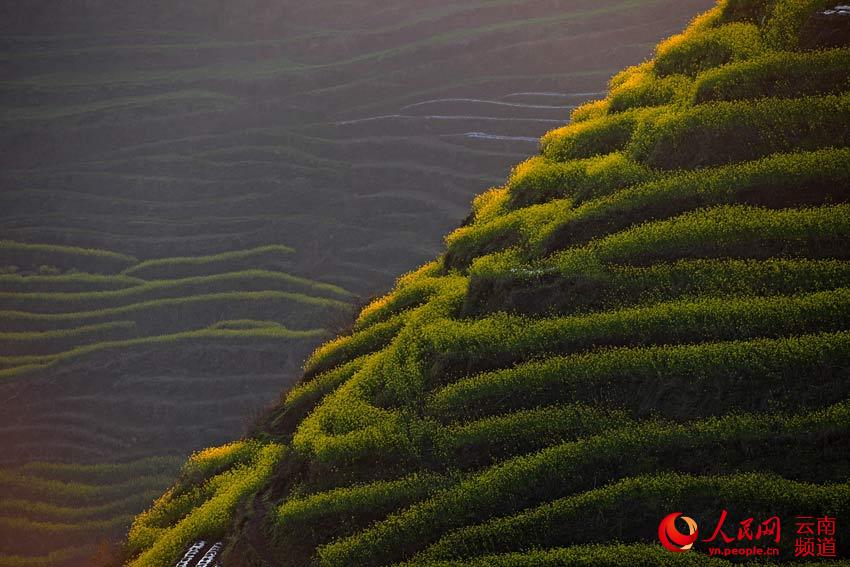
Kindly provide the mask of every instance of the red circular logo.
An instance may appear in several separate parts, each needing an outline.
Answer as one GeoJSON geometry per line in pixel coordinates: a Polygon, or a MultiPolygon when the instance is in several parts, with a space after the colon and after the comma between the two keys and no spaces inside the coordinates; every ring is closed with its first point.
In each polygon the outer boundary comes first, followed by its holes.
{"type": "Polygon", "coordinates": [[[698,529],[696,522],[691,517],[683,516],[681,512],[674,512],[663,518],[658,527],[658,536],[660,541],[665,548],[672,552],[683,552],[689,550],[693,545],[697,538],[698,529]],[[680,516],[688,526],[688,534],[681,533],[676,526],[676,521],[680,516]]]}

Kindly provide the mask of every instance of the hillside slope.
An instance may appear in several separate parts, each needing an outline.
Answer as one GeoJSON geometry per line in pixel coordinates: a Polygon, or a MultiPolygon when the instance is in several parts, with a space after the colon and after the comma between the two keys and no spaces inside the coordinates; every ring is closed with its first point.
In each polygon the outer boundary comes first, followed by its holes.
{"type": "MultiPolygon", "coordinates": [[[[351,333],[325,344],[308,359],[302,381],[259,426],[251,439],[196,455],[186,466],[179,483],[136,519],[127,543],[133,566],[167,565],[196,540],[226,537],[225,565],[563,565],[717,565],[725,562],[700,553],[670,554],[654,539],[660,517],[682,509],[706,531],[724,507],[735,517],[782,516],[782,560],[792,558],[795,514],[850,517],[850,289],[850,90],[850,49],[823,33],[815,13],[836,3],[823,0],[726,0],[656,48],[655,59],[614,76],[607,97],[574,110],[571,124],[544,135],[540,154],[516,167],[506,184],[476,198],[469,222],[448,236],[445,254],[399,279],[394,291],[363,309],[351,333]]],[[[837,533],[837,556],[850,554],[846,524],[837,533]]]]}
{"type": "MultiPolygon", "coordinates": [[[[127,543],[135,565],[165,565],[196,539],[228,536],[224,564],[337,565],[437,564],[499,565],[703,563],[698,554],[672,555],[652,543],[659,518],[681,508],[705,526],[723,507],[756,517],[822,514],[845,518],[850,511],[848,371],[850,360],[850,207],[847,203],[850,149],[850,48],[832,45],[810,17],[830,1],[727,1],[700,17],[682,34],[659,44],[654,60],[615,75],[607,97],[574,110],[573,123],[544,135],[540,154],[517,166],[506,184],[477,197],[469,222],[448,237],[445,255],[400,279],[394,291],[363,309],[352,332],[320,347],[307,361],[302,381],[258,428],[253,439],[200,454],[187,464],[180,482],[135,522],[127,543]]],[[[837,538],[838,555],[847,557],[850,540],[837,538]]],[[[786,522],[781,536],[793,540],[793,524],[786,522]]]]}
{"type": "Polygon", "coordinates": [[[299,376],[301,363],[312,350],[350,324],[358,299],[387,292],[398,275],[437,255],[445,233],[464,219],[470,198],[494,183],[532,151],[540,135],[566,119],[570,110],[602,90],[610,74],[647,56],[657,41],[677,29],[712,0],[475,0],[448,3],[443,0],[164,0],[3,0],[0,13],[0,448],[0,566],[87,566],[122,541],[133,517],[175,480],[180,465],[193,451],[241,437],[256,414],[299,376]]]}

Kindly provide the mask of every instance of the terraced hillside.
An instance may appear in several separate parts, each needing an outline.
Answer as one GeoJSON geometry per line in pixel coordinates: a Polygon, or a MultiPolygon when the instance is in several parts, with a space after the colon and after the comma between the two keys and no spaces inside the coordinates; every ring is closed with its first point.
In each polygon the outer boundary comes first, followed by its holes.
{"type": "MultiPolygon", "coordinates": [[[[448,3],[434,0],[293,2],[288,0],[161,2],[65,0],[11,0],[0,2],[0,415],[0,565],[91,565],[93,553],[105,557],[152,492],[163,491],[191,451],[237,438],[255,414],[296,377],[307,353],[351,321],[351,305],[390,287],[395,276],[437,254],[444,234],[463,220],[472,196],[499,181],[508,168],[532,151],[540,134],[566,120],[571,109],[601,91],[611,73],[648,55],[658,39],[678,29],[710,0],[617,0],[601,4],[588,0],[478,0],[448,3]]],[[[374,330],[391,336],[390,325],[374,330]]]]}
{"type": "Polygon", "coordinates": [[[211,435],[225,441],[258,400],[253,388],[271,388],[280,383],[279,371],[297,367],[299,354],[329,333],[322,326],[349,313],[352,294],[339,287],[291,275],[284,271],[295,251],[280,245],[214,256],[173,258],[141,262],[121,254],[67,247],[28,245],[6,241],[0,244],[0,255],[6,264],[35,263],[18,269],[34,270],[31,275],[0,274],[0,339],[3,345],[0,370],[7,395],[0,438],[6,451],[2,460],[16,463],[22,454],[38,458],[106,458],[138,456],[168,445],[189,448],[211,435]],[[151,416],[163,419],[151,424],[151,416]]]}
{"type": "Polygon", "coordinates": [[[185,464],[180,481],[134,522],[127,544],[132,566],[167,566],[195,541],[226,538],[225,565],[723,565],[727,560],[707,557],[702,540],[689,553],[671,554],[656,542],[659,519],[678,509],[695,519],[706,537],[724,508],[736,519],[782,517],[780,562],[793,559],[795,515],[837,516],[836,554],[846,560],[850,554],[850,405],[850,256],[850,167],[850,48],[836,40],[820,12],[836,3],[823,0],[723,0],[684,31],[658,45],[653,60],[616,74],[606,97],[573,110],[572,123],[546,133],[539,154],[516,167],[505,185],[478,196],[466,224],[449,235],[442,256],[399,279],[393,291],[362,310],[352,331],[321,346],[307,360],[303,378],[245,440],[201,453],[185,464]]]}

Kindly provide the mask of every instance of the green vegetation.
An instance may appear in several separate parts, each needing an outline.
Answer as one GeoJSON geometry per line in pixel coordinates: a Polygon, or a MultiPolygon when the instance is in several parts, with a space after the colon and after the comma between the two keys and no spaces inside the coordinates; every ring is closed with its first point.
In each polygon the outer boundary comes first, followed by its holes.
{"type": "MultiPolygon", "coordinates": [[[[746,458],[733,449],[743,438],[757,443],[760,436],[765,439],[773,438],[776,419],[731,417],[687,426],[659,426],[652,423],[552,447],[536,453],[507,460],[465,480],[453,488],[423,501],[359,534],[322,547],[319,552],[322,562],[329,565],[384,564],[399,558],[397,554],[422,548],[449,531],[494,515],[505,515],[540,503],[541,499],[557,501],[558,496],[592,490],[594,475],[615,478],[630,475],[638,476],[615,485],[615,491],[624,485],[639,492],[646,483],[639,476],[660,466],[653,454],[657,451],[663,456],[694,447],[700,452],[690,462],[716,463],[715,467],[735,468],[748,459],[750,468],[781,468],[792,455],[798,455],[794,449],[807,446],[808,429],[812,425],[805,420],[791,419],[785,426],[789,431],[799,428],[803,431],[799,444],[791,444],[775,456],[764,452],[746,458]]],[[[809,488],[783,479],[776,488],[755,496],[762,504],[752,511],[756,514],[772,503],[783,504],[775,497],[783,492],[791,503],[784,511],[789,513],[810,492],[815,492],[823,502],[834,501],[838,506],[827,506],[834,513],[840,513],[850,505],[850,486],[842,485],[809,488]]],[[[806,475],[832,473],[839,479],[847,472],[833,466],[844,461],[837,451],[824,465],[801,460],[798,465],[806,475]]],[[[827,432],[835,422],[846,424],[846,407],[838,407],[818,418],[827,432]]],[[[752,487],[767,484],[763,478],[744,477],[745,486],[738,490],[739,501],[747,504],[746,492],[753,493],[752,487]]],[[[672,477],[658,480],[656,491],[663,494],[663,487],[668,481],[672,492],[678,492],[672,477]]],[[[513,549],[524,547],[522,539],[504,539],[502,544],[513,549]]],[[[698,479],[717,489],[724,479],[698,479]]],[[[711,495],[707,501],[696,498],[697,510],[711,506],[711,495]]],[[[613,502],[614,506],[628,500],[618,493],[613,502]]],[[[729,500],[734,501],[736,488],[731,481],[729,500]]],[[[647,519],[642,516],[636,527],[645,527],[647,519]]],[[[680,492],[687,499],[687,485],[680,492]]],[[[558,524],[565,529],[573,523],[558,524]]],[[[651,484],[645,488],[653,493],[651,484]]],[[[652,512],[663,514],[656,508],[652,512]]]]}
{"type": "Polygon", "coordinates": [[[835,5],[829,0],[778,0],[766,6],[771,8],[770,17],[766,20],[764,28],[764,35],[771,46],[781,49],[795,49],[805,43],[804,27],[811,14],[817,10],[825,9],[835,5]]]}
{"type": "Polygon", "coordinates": [[[774,210],[732,205],[700,210],[661,221],[650,222],[600,239],[588,245],[587,249],[604,263],[623,263],[628,261],[634,264],[645,265],[685,257],[748,257],[752,258],[791,257],[843,258],[846,240],[850,235],[850,206],[840,205],[806,209],[774,210]]]}
{"type": "Polygon", "coordinates": [[[11,266],[23,266],[36,269],[40,266],[52,266],[64,269],[76,269],[88,272],[109,274],[118,272],[136,263],[136,259],[126,255],[108,251],[66,246],[33,244],[24,243],[7,240],[0,240],[0,265],[11,266]]]}
{"type": "Polygon", "coordinates": [[[596,199],[571,209],[552,214],[545,226],[539,226],[530,243],[544,251],[552,251],[585,242],[593,238],[649,220],[666,218],[675,214],[704,207],[732,203],[753,204],[775,208],[789,206],[820,203],[827,199],[841,201],[846,198],[845,181],[850,180],[848,172],[841,164],[850,157],[848,149],[828,149],[819,151],[772,155],[756,161],[682,173],[674,173],[655,181],[630,187],[604,199],[596,199]]]}
{"type": "MultiPolygon", "coordinates": [[[[635,175],[632,179],[606,168],[608,164],[623,163],[617,153],[611,155],[601,174],[587,179],[601,193],[600,198],[588,199],[580,194],[566,196],[574,201],[554,200],[561,196],[556,194],[549,202],[508,212],[492,220],[462,227],[447,237],[446,264],[452,267],[467,267],[475,258],[521,244],[531,247],[536,254],[554,251],[645,222],[700,208],[731,203],[746,203],[775,207],[821,203],[827,199],[844,200],[850,176],[842,164],[850,155],[846,149],[826,150],[774,155],[755,161],[692,172],[670,174],[654,181],[641,182],[639,170],[633,169],[635,175]],[[609,187],[620,186],[612,192],[609,187]]],[[[562,186],[561,175],[551,173],[553,169],[530,160],[518,167],[529,193],[555,193],[555,189],[565,186],[580,189],[586,180],[562,186]]],[[[756,222],[756,217],[787,214],[740,210],[736,214],[756,222]]],[[[702,212],[679,219],[682,223],[696,225],[702,212]]],[[[583,170],[583,161],[571,162],[583,170]]],[[[708,223],[714,213],[705,213],[708,223]]],[[[628,238],[628,231],[617,238],[628,238]]],[[[721,227],[705,229],[721,231],[721,227]]]]}
{"type": "Polygon", "coordinates": [[[430,263],[415,271],[400,277],[393,292],[374,300],[362,310],[355,323],[355,330],[361,330],[376,323],[385,321],[392,316],[420,305],[439,292],[444,283],[443,278],[434,277],[433,272],[440,267],[435,263],[430,263]]]}
{"type": "Polygon", "coordinates": [[[694,90],[693,99],[695,103],[719,100],[743,100],[760,98],[768,91],[772,96],[789,98],[816,95],[834,94],[850,89],[850,53],[847,49],[835,49],[819,52],[788,52],[770,53],[762,57],[713,69],[700,75],[694,90]]]}
{"type": "Polygon", "coordinates": [[[194,276],[236,271],[248,268],[260,268],[267,264],[273,264],[286,261],[295,251],[292,247],[280,245],[270,245],[246,250],[227,252],[209,256],[168,258],[142,261],[125,270],[126,275],[148,279],[189,277],[194,276]]]}
{"type": "Polygon", "coordinates": [[[646,418],[651,413],[677,419],[718,414],[738,410],[763,410],[769,408],[814,406],[823,401],[844,399],[848,392],[841,378],[848,364],[848,333],[840,332],[786,338],[741,340],[687,345],[612,349],[578,355],[550,357],[540,361],[527,362],[511,368],[477,374],[453,383],[435,392],[428,405],[428,413],[442,420],[463,420],[548,404],[561,400],[621,408],[636,417],[646,418]],[[819,377],[816,386],[807,381],[795,381],[796,376],[819,377]],[[755,389],[764,397],[748,398],[746,393],[755,389]]]}
{"type": "Polygon", "coordinates": [[[27,275],[13,274],[0,276],[0,282],[8,291],[0,292],[0,318],[4,322],[0,340],[4,346],[0,362],[0,377],[9,378],[40,372],[93,353],[118,349],[130,351],[181,341],[214,341],[219,344],[238,344],[253,340],[313,341],[327,335],[325,330],[311,326],[319,319],[327,320],[339,313],[348,311],[352,294],[340,287],[270,269],[215,272],[233,269],[255,262],[270,268],[279,267],[279,259],[295,252],[286,246],[268,246],[245,251],[195,258],[173,258],[137,263],[131,258],[103,251],[51,246],[26,245],[5,241],[0,248],[8,255],[25,254],[42,257],[38,260],[66,267],[66,261],[90,269],[106,263],[130,262],[132,275],[67,272],[48,275],[27,275]],[[168,279],[140,279],[167,273],[168,279]]]}
{"type": "MultiPolygon", "coordinates": [[[[850,486],[843,484],[812,485],[761,474],[695,477],[673,474],[633,477],[605,487],[562,499],[517,515],[460,530],[443,539],[426,551],[426,556],[437,559],[477,556],[523,548],[545,548],[577,542],[606,542],[622,535],[641,533],[656,518],[665,514],[666,510],[687,505],[699,519],[708,518],[715,507],[745,506],[755,514],[775,514],[781,517],[793,516],[796,510],[803,508],[818,508],[831,515],[844,515],[850,506],[850,486]],[[618,518],[616,529],[606,518],[618,518]]],[[[794,525],[783,527],[782,536],[792,540],[794,525]]],[[[793,557],[791,552],[785,552],[785,558],[793,557]]]]}
{"type": "MultiPolygon", "coordinates": [[[[650,166],[664,170],[702,167],[751,160],[777,152],[786,152],[794,149],[809,150],[832,146],[844,146],[850,143],[847,131],[843,126],[850,118],[850,94],[792,99],[765,98],[753,101],[717,102],[698,105],[674,114],[656,114],[641,122],[629,144],[628,152],[634,158],[650,166]]],[[[618,115],[600,120],[614,121],[618,115]]]]}
{"type": "MultiPolygon", "coordinates": [[[[481,411],[486,417],[472,422],[453,425],[442,430],[437,437],[440,459],[462,468],[472,468],[500,461],[508,457],[583,437],[601,430],[623,427],[633,423],[622,411],[601,409],[579,404],[580,405],[547,406],[499,415],[488,415],[495,412],[481,411]]],[[[448,419],[453,414],[449,410],[433,412],[438,419],[448,419]]],[[[470,418],[475,412],[456,416],[461,420],[470,418]]],[[[438,401],[430,410],[438,406],[438,401]]]]}
{"type": "MultiPolygon", "coordinates": [[[[237,447],[284,447],[274,468],[248,487],[220,469],[255,466],[228,460],[239,450],[229,447],[193,478],[187,475],[133,526],[128,546],[140,565],[174,560],[192,535],[230,535],[225,558],[261,557],[285,565],[359,566],[408,565],[730,565],[729,560],[707,557],[703,541],[687,554],[669,554],[654,541],[659,518],[680,509],[707,527],[727,508],[736,519],[783,517],[782,543],[793,541],[791,517],[802,512],[843,517],[849,513],[850,365],[850,235],[847,47],[825,51],[801,51],[807,17],[826,3],[813,0],[726,0],[656,49],[656,58],[612,77],[608,98],[575,109],[572,122],[543,136],[540,154],[516,166],[506,184],[479,195],[465,224],[446,238],[446,255],[399,279],[394,291],[366,306],[351,331],[321,346],[307,361],[303,378],[237,447]],[[210,506],[227,489],[240,495],[210,506]]],[[[836,551],[846,558],[850,543],[840,540],[836,551]]],[[[789,543],[777,560],[794,559],[789,543]]]]}
{"type": "Polygon", "coordinates": [[[131,528],[128,538],[130,549],[141,554],[129,564],[138,567],[149,565],[156,566],[172,561],[181,554],[186,547],[203,536],[221,536],[227,528],[230,516],[241,502],[262,486],[284,454],[285,448],[279,445],[271,444],[257,448],[249,464],[235,466],[206,481],[214,487],[206,497],[192,502],[193,507],[185,513],[174,514],[180,518],[170,527],[155,527],[147,525],[161,509],[167,509],[172,506],[186,506],[179,499],[173,503],[172,493],[168,493],[157,501],[151,509],[138,517],[131,528]]]}
{"type": "Polygon", "coordinates": [[[132,287],[116,290],[68,293],[64,292],[0,293],[0,308],[7,310],[20,310],[34,312],[50,312],[100,310],[161,299],[234,291],[256,291],[271,290],[307,294],[334,299],[351,299],[351,294],[336,286],[316,282],[282,273],[262,270],[249,270],[212,275],[176,279],[148,281],[132,287]]]}
{"type": "Polygon", "coordinates": [[[538,268],[520,271],[498,268],[492,271],[483,262],[475,265],[474,282],[464,306],[464,313],[479,314],[490,311],[509,311],[525,313],[578,313],[654,303],[677,299],[704,297],[731,297],[788,295],[847,287],[850,283],[850,264],[842,260],[780,259],[682,259],[648,266],[604,265],[586,256],[564,254],[542,262],[538,268]]]}
{"type": "Polygon", "coordinates": [[[352,360],[333,369],[317,375],[311,379],[300,383],[287,392],[282,401],[282,406],[277,414],[273,418],[271,425],[272,430],[288,430],[307,416],[322,399],[352,377],[366,362],[369,356],[364,356],[352,360]]]}
{"type": "Polygon", "coordinates": [[[654,115],[664,116],[663,109],[635,109],[633,110],[571,124],[549,132],[540,140],[541,152],[545,158],[557,161],[564,161],[592,157],[622,150],[628,145],[636,128],[654,115]]]}
{"type": "Polygon", "coordinates": [[[433,475],[417,473],[401,479],[389,481],[381,481],[365,485],[357,485],[308,495],[301,498],[294,498],[281,505],[277,512],[277,520],[280,528],[277,535],[281,540],[281,544],[288,547],[301,548],[303,552],[342,536],[349,535],[378,520],[382,519],[392,512],[403,508],[430,495],[443,485],[448,484],[447,480],[433,475]]]}
{"type": "MultiPolygon", "coordinates": [[[[85,321],[95,322],[104,320],[133,318],[141,326],[164,330],[174,327],[179,328],[198,324],[206,319],[211,323],[232,319],[233,315],[244,314],[268,315],[273,305],[286,306],[292,322],[297,324],[310,314],[305,311],[310,308],[317,310],[324,309],[338,312],[346,309],[348,305],[340,301],[312,296],[307,294],[266,290],[249,292],[227,292],[203,294],[139,302],[117,307],[76,312],[61,312],[45,313],[21,311],[1,311],[0,315],[12,327],[16,327],[19,331],[64,328],[73,328],[85,321]]],[[[274,312],[282,312],[279,307],[274,312]]]]}
{"type": "MultiPolygon", "coordinates": [[[[498,314],[467,322],[445,320],[422,329],[432,364],[443,374],[469,373],[510,364],[531,357],[556,353],[576,353],[606,346],[670,345],[688,343],[697,340],[715,341],[805,333],[818,329],[834,331],[844,329],[850,319],[850,294],[846,288],[831,291],[797,295],[742,298],[705,298],[662,302],[651,305],[575,316],[544,318],[498,314]]],[[[393,376],[399,381],[404,376],[393,376]]]]}
{"type": "Polygon", "coordinates": [[[127,350],[137,347],[143,347],[166,343],[203,340],[213,340],[254,339],[259,338],[285,340],[294,340],[325,336],[328,332],[322,329],[304,330],[291,330],[281,326],[267,326],[250,329],[231,329],[211,328],[122,340],[107,340],[69,349],[56,354],[40,355],[6,356],[0,357],[0,379],[17,376],[107,349],[118,349],[127,350]]]}
{"type": "Polygon", "coordinates": [[[555,162],[539,157],[532,158],[514,168],[507,184],[511,208],[519,208],[534,204],[544,203],[557,198],[571,197],[577,203],[616,192],[621,189],[651,180],[655,174],[649,169],[619,153],[613,153],[602,157],[564,162],[555,162]]]}
{"type": "Polygon", "coordinates": [[[127,276],[105,275],[81,273],[72,273],[62,275],[42,276],[38,275],[24,276],[16,274],[0,275],[0,289],[3,293],[16,292],[43,292],[48,293],[52,292],[73,293],[126,289],[144,283],[144,280],[127,276]]]}
{"type": "Polygon", "coordinates": [[[133,321],[116,321],[82,326],[69,329],[59,329],[39,332],[37,331],[0,333],[0,339],[4,345],[4,355],[8,356],[13,355],[49,354],[85,342],[119,338],[123,335],[132,335],[137,327],[133,321]]]}
{"type": "Polygon", "coordinates": [[[363,355],[382,349],[395,337],[404,324],[405,319],[404,315],[397,315],[385,321],[374,324],[365,329],[346,336],[339,337],[320,346],[305,363],[304,370],[305,379],[313,376],[363,355]]]}
{"type": "Polygon", "coordinates": [[[654,71],[660,78],[678,74],[695,76],[701,72],[731,62],[748,59],[763,52],[760,29],[755,25],[746,23],[730,23],[697,33],[685,33],[674,36],[658,45],[654,61],[654,71]]]}
{"type": "MultiPolygon", "coordinates": [[[[125,494],[127,485],[133,487],[137,490],[148,490],[168,483],[177,464],[173,459],[167,466],[163,466],[152,473],[143,471],[139,475],[105,484],[96,475],[93,480],[85,479],[81,482],[59,480],[48,475],[33,474],[25,469],[0,470],[0,484],[5,490],[14,491],[18,498],[25,498],[31,501],[43,501],[48,499],[52,502],[58,502],[63,506],[77,506],[82,507],[102,504],[125,494]]],[[[81,469],[85,472],[85,465],[81,465],[81,469]]]]}
{"type": "Polygon", "coordinates": [[[660,106],[674,103],[686,93],[690,84],[690,79],[682,75],[678,74],[662,77],[658,77],[649,72],[635,74],[611,92],[610,101],[608,108],[609,112],[613,113],[620,112],[634,108],[660,106]]]}

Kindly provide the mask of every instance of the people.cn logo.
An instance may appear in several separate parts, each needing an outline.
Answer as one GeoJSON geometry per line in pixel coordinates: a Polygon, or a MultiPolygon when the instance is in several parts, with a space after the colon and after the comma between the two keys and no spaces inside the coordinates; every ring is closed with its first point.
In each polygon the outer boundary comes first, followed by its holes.
{"type": "Polygon", "coordinates": [[[658,536],[661,543],[666,549],[672,552],[683,552],[691,549],[698,536],[698,529],[697,524],[692,518],[685,516],[680,512],[675,512],[668,515],[661,520],[658,529],[658,536]],[[680,516],[687,526],[688,530],[687,534],[680,532],[676,525],[676,521],[680,516]]]}

